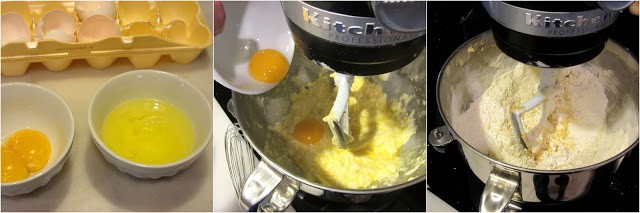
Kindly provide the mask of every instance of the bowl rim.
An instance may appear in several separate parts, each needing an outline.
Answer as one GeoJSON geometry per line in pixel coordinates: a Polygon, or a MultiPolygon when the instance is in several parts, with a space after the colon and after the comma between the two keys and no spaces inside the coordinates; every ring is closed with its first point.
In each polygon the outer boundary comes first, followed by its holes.
{"type": "MultiPolygon", "coordinates": [[[[635,147],[639,145],[640,141],[638,137],[624,149],[618,153],[602,161],[589,165],[575,168],[558,170],[545,170],[533,168],[528,168],[515,165],[497,160],[488,156],[471,145],[467,143],[465,139],[458,134],[450,123],[449,118],[445,116],[441,103],[440,89],[443,76],[447,67],[456,55],[470,44],[480,39],[493,39],[492,30],[487,30],[469,39],[459,46],[447,59],[439,71],[435,91],[438,112],[444,122],[446,127],[449,129],[455,140],[464,146],[468,147],[473,152],[494,165],[499,165],[516,171],[537,174],[553,175],[573,173],[596,169],[622,158],[632,151],[635,147]]],[[[608,38],[605,49],[609,46],[614,46],[611,48],[620,48],[620,50],[626,53],[638,62],[638,60],[632,52],[614,39],[608,38]]]]}
{"type": "MultiPolygon", "coordinates": [[[[18,181],[1,183],[2,188],[6,187],[20,185],[38,179],[53,170],[57,166],[61,163],[65,163],[63,161],[70,151],[72,147],[75,135],[75,122],[72,111],[66,102],[58,95],[52,91],[42,86],[36,84],[23,82],[14,82],[10,83],[2,83],[0,87],[4,91],[9,87],[32,89],[40,90],[53,97],[65,108],[65,111],[70,121],[70,125],[71,127],[68,133],[69,137],[66,139],[64,149],[61,153],[59,157],[54,161],[50,167],[44,168],[32,175],[24,179],[18,181]]],[[[50,161],[46,164],[48,165],[50,161]]]]}
{"type": "Polygon", "coordinates": [[[197,149],[193,151],[187,156],[171,163],[159,164],[145,164],[136,162],[126,159],[114,152],[104,144],[103,140],[98,135],[93,125],[93,119],[94,104],[98,95],[104,91],[105,87],[113,83],[122,79],[141,74],[144,74],[158,76],[169,79],[178,81],[184,84],[184,85],[198,94],[196,98],[207,104],[210,119],[213,121],[212,109],[211,105],[202,92],[187,80],[175,74],[159,70],[145,69],[135,70],[122,73],[111,78],[100,87],[92,98],[88,110],[88,116],[89,128],[91,132],[92,139],[98,146],[112,157],[128,165],[140,168],[156,170],[170,168],[187,163],[192,160],[197,158],[212,140],[213,130],[212,121],[211,124],[211,128],[206,128],[208,131],[205,141],[197,149]]]}

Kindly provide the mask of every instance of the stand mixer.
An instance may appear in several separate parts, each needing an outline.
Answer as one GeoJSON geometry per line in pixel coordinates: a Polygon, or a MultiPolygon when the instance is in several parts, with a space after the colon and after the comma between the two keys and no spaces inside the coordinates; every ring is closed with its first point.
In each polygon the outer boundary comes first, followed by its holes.
{"type": "Polygon", "coordinates": [[[362,2],[318,2],[286,1],[281,3],[293,36],[296,46],[302,50],[307,58],[320,64],[324,67],[335,72],[334,82],[339,89],[331,111],[323,120],[328,123],[333,135],[332,143],[339,148],[346,149],[348,145],[353,139],[350,135],[348,124],[348,113],[347,102],[354,75],[363,76],[383,74],[397,70],[412,62],[425,48],[426,10],[426,2],[384,2],[380,1],[362,2]]]}
{"type": "Polygon", "coordinates": [[[493,36],[497,46],[500,50],[510,57],[528,65],[541,67],[540,84],[538,91],[532,98],[522,104],[515,110],[511,112],[511,121],[515,131],[520,137],[521,144],[530,149],[539,149],[538,144],[526,143],[520,115],[534,108],[545,100],[543,90],[555,83],[551,77],[554,68],[568,67],[581,64],[594,58],[602,52],[609,37],[611,26],[616,20],[619,14],[633,3],[632,1],[566,2],[509,2],[491,1],[481,3],[494,21],[492,25],[493,36]]]}
{"type": "MultiPolygon", "coordinates": [[[[473,57],[467,58],[465,54],[468,50],[464,43],[475,44],[474,37],[486,32],[487,45],[478,45],[478,47],[488,46],[492,43],[491,51],[498,52],[491,56],[502,54],[505,60],[513,61],[496,46],[490,28],[491,20],[481,2],[428,2],[429,39],[427,43],[428,55],[428,71],[444,70],[447,64],[457,66],[448,74],[459,73],[454,76],[468,79],[470,83],[481,82],[486,79],[472,77],[463,71],[464,65],[470,65],[468,71],[474,70],[489,77],[494,77],[489,73],[485,73],[483,65],[496,61],[495,57],[485,56],[487,52],[473,46],[477,54],[473,57]],[[455,52],[459,53],[462,65],[452,58],[455,52]],[[474,63],[479,61],[485,61],[488,63],[474,63]]],[[[428,190],[459,211],[479,211],[480,198],[486,183],[486,176],[475,176],[477,160],[473,161],[459,148],[472,144],[473,138],[462,138],[463,142],[437,147],[432,143],[428,150],[428,190]]],[[[597,176],[609,177],[606,180],[592,184],[588,193],[576,200],[564,203],[552,203],[546,202],[522,204],[522,211],[637,211],[637,182],[637,146],[626,157],[615,174],[605,173],[597,176]]],[[[437,110],[429,110],[427,125],[429,130],[445,125],[450,126],[447,109],[466,108],[468,101],[457,105],[447,105],[442,103],[448,99],[451,81],[443,81],[444,72],[428,72],[428,108],[437,110]]],[[[625,10],[611,27],[611,40],[605,44],[609,47],[619,44],[624,49],[628,48],[629,52],[622,55],[628,56],[630,65],[636,63],[638,38],[637,30],[638,18],[625,10]]],[[[615,60],[606,53],[611,53],[606,48],[600,55],[587,63],[602,66],[599,62],[612,65],[609,74],[631,72],[618,66],[623,60],[615,60]]],[[[439,206],[431,204],[432,199],[428,199],[428,211],[439,206]]],[[[467,91],[478,91],[476,87],[468,87],[467,91]]],[[[537,91],[533,90],[525,100],[529,98],[537,91]]],[[[555,180],[551,178],[549,182],[544,182],[547,186],[555,180]]],[[[628,75],[637,82],[637,68],[635,77],[628,75]]],[[[492,72],[493,68],[487,66],[487,71],[492,72]]],[[[507,123],[509,110],[506,109],[507,123]]],[[[635,91],[630,90],[632,98],[635,91]]],[[[536,110],[545,110],[539,106],[536,110]]],[[[635,92],[637,95],[637,83],[635,92]]]]}

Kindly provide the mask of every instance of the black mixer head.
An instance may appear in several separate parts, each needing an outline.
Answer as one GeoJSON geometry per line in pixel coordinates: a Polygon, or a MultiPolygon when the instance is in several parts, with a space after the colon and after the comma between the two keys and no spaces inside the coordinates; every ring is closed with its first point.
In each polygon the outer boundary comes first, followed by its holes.
{"type": "Polygon", "coordinates": [[[611,25],[615,22],[621,10],[625,9],[633,2],[563,2],[557,1],[535,2],[503,2],[494,1],[482,3],[485,8],[494,20],[492,27],[494,38],[498,47],[507,55],[517,60],[530,65],[555,68],[572,66],[584,63],[596,57],[604,48],[605,44],[609,37],[611,25]]]}
{"type": "Polygon", "coordinates": [[[283,8],[297,48],[301,49],[308,58],[327,65],[337,72],[354,75],[375,75],[390,72],[401,68],[413,61],[424,50],[426,43],[425,33],[426,25],[426,2],[401,2],[397,3],[381,2],[308,2],[294,1],[281,3],[283,8]]]}

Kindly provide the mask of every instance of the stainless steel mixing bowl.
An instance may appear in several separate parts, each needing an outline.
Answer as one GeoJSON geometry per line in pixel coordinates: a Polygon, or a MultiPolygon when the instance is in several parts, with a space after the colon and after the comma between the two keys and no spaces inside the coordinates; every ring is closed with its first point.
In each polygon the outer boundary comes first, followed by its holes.
{"type": "Polygon", "coordinates": [[[294,56],[287,77],[273,89],[266,93],[259,95],[245,95],[234,92],[232,98],[237,119],[246,138],[256,152],[262,157],[262,161],[247,180],[242,193],[241,204],[245,209],[255,208],[259,202],[269,195],[271,197],[260,206],[266,210],[284,210],[289,204],[298,190],[302,190],[310,194],[327,199],[349,202],[365,201],[372,194],[389,192],[406,187],[424,180],[426,171],[426,114],[425,110],[426,98],[426,76],[425,55],[424,50],[417,59],[400,70],[390,73],[387,81],[382,81],[378,76],[368,77],[373,81],[380,82],[389,102],[398,99],[403,93],[414,97],[405,107],[407,115],[413,112],[417,131],[403,147],[399,157],[412,168],[401,172],[400,176],[392,185],[380,188],[359,190],[339,188],[318,183],[305,176],[300,167],[287,157],[280,157],[287,152],[265,152],[265,143],[286,143],[285,139],[278,133],[267,128],[278,122],[288,113],[290,105],[289,96],[309,82],[315,80],[320,73],[322,67],[308,60],[298,50],[294,56]]]}
{"type": "MultiPolygon", "coordinates": [[[[556,203],[574,200],[582,196],[589,191],[593,184],[608,184],[612,173],[616,171],[624,156],[638,144],[638,133],[629,141],[618,141],[626,149],[602,162],[585,167],[567,170],[539,170],[519,167],[495,160],[489,157],[480,149],[471,145],[474,138],[462,138],[451,124],[452,114],[464,111],[474,100],[473,94],[478,94],[485,90],[491,82],[491,74],[496,72],[496,68],[492,68],[488,65],[502,53],[497,47],[489,30],[466,42],[451,56],[445,64],[439,76],[437,88],[437,98],[439,111],[445,122],[445,126],[432,130],[429,136],[429,143],[435,146],[443,146],[455,139],[457,140],[469,166],[476,176],[485,183],[480,206],[480,211],[504,211],[509,203],[514,207],[523,202],[538,203],[556,203]],[[467,87],[464,81],[474,81],[476,86],[472,88],[467,87]],[[454,99],[461,100],[459,105],[451,105],[454,99]],[[478,72],[483,72],[487,78],[478,78],[478,72]]],[[[601,55],[583,65],[601,67],[612,71],[599,77],[606,85],[606,94],[609,101],[607,108],[607,123],[611,126],[618,121],[623,114],[619,107],[623,104],[634,104],[635,117],[638,118],[638,60],[624,48],[610,39],[601,55]]],[[[504,64],[513,65],[520,62],[510,59],[504,64]]]]}

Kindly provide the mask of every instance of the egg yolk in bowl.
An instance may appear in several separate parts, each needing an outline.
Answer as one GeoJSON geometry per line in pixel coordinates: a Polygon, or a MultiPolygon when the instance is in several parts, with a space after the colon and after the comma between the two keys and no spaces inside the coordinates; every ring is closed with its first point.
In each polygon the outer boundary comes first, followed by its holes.
{"type": "Polygon", "coordinates": [[[51,147],[48,139],[45,134],[39,131],[31,129],[24,129],[12,134],[2,146],[2,182],[12,182],[21,180],[26,178],[30,175],[44,168],[49,160],[51,152],[51,147]]]}
{"type": "Polygon", "coordinates": [[[258,81],[266,83],[276,83],[282,80],[286,75],[288,73],[289,65],[288,61],[283,54],[273,49],[265,49],[254,53],[249,62],[249,72],[252,78],[258,81]]]}

